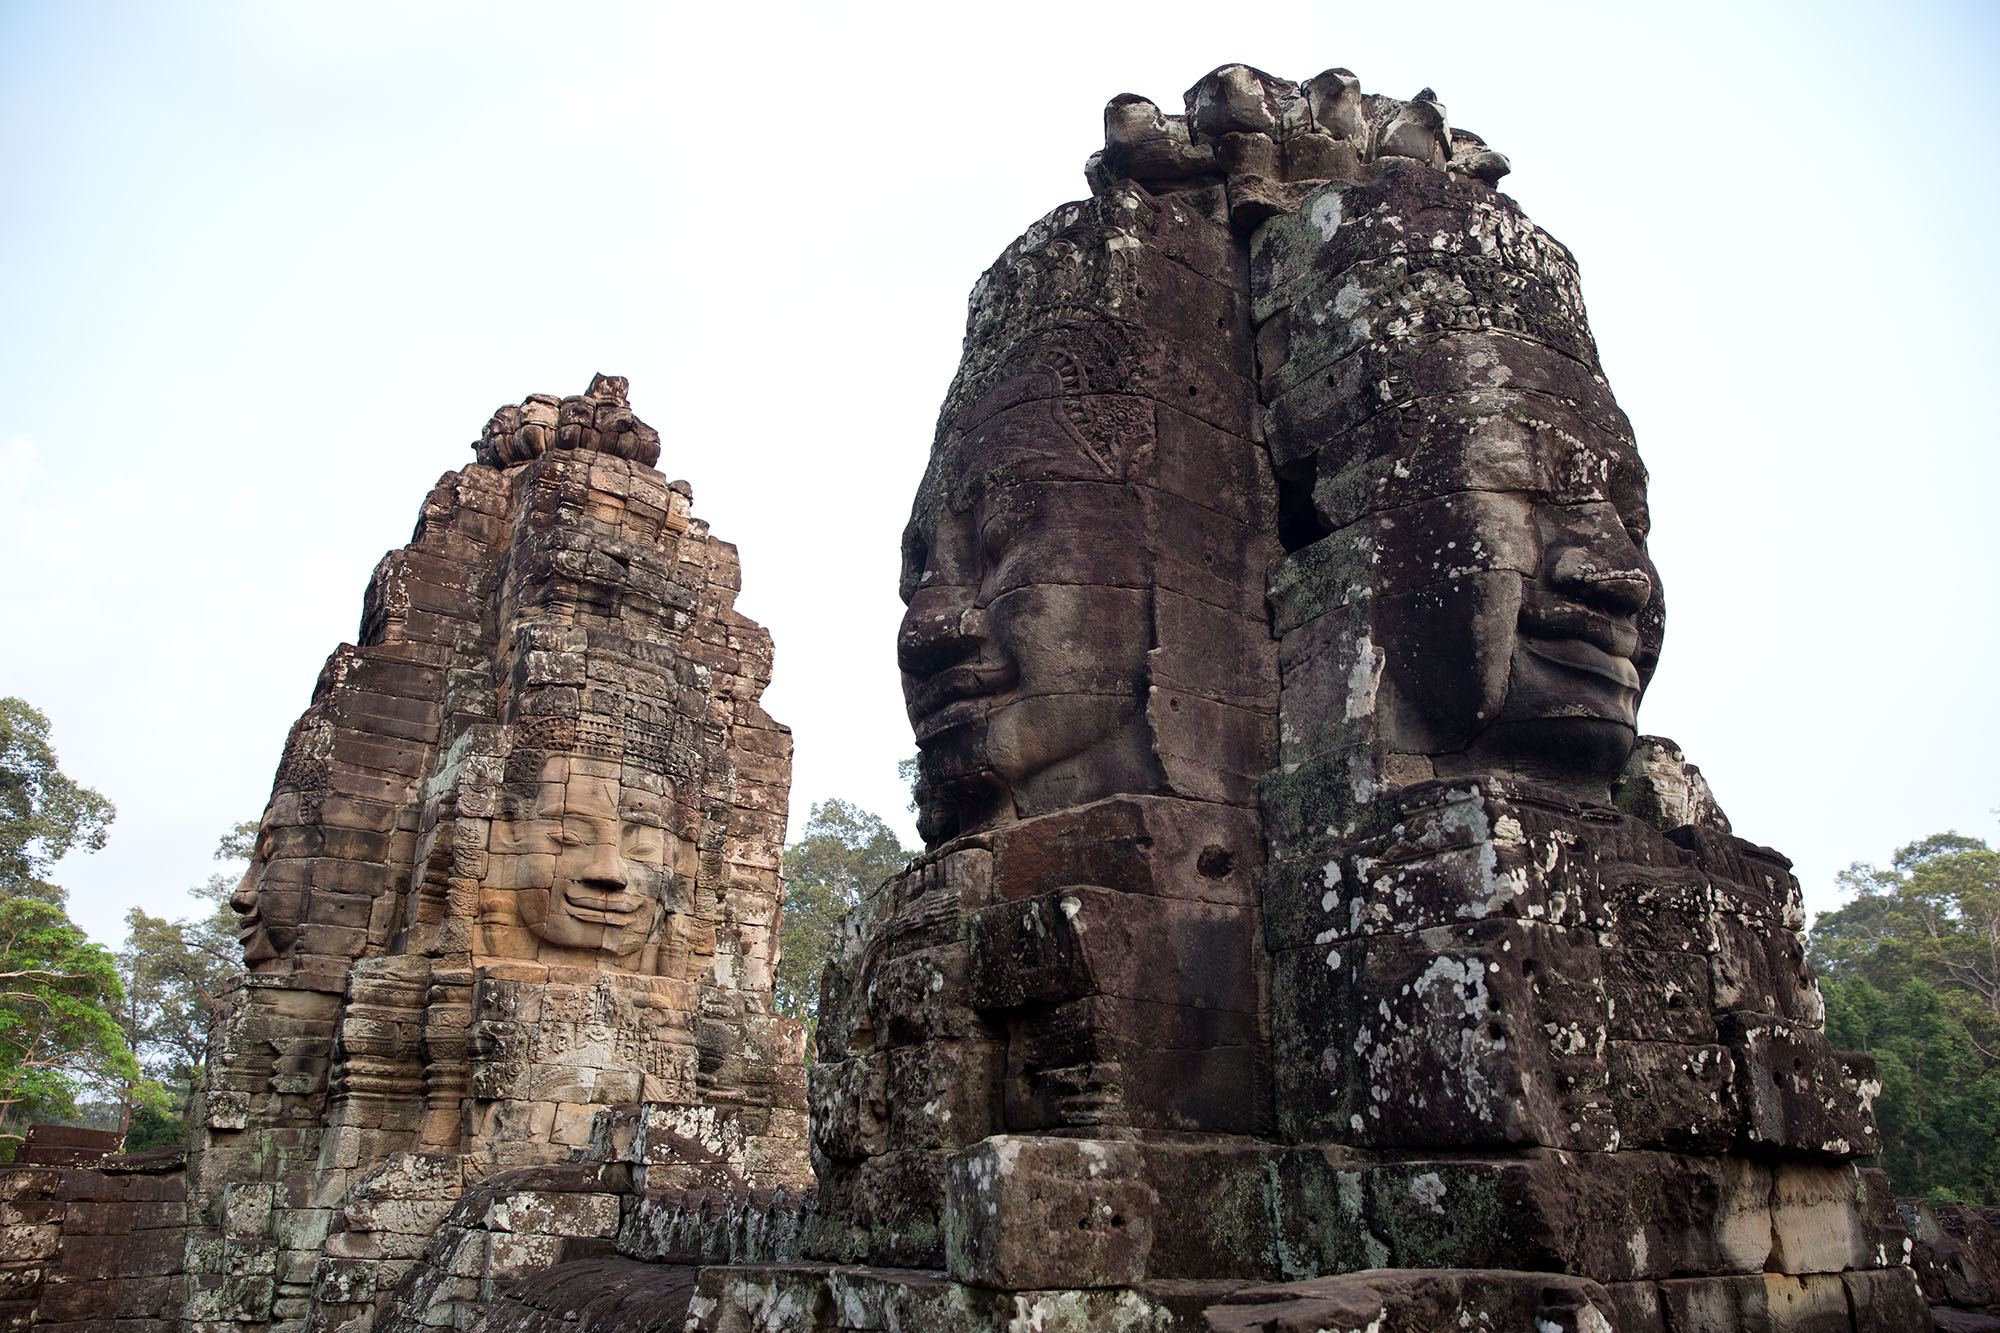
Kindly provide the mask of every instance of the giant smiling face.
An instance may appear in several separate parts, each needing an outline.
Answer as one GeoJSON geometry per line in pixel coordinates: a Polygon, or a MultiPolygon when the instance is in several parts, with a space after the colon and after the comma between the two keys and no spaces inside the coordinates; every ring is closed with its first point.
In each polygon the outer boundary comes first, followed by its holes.
{"type": "Polygon", "coordinates": [[[1157,767],[1145,731],[1146,660],[1153,620],[1141,495],[1114,461],[1078,442],[1058,397],[1036,397],[1017,383],[1013,402],[951,435],[934,456],[904,541],[902,592],[908,607],[897,640],[906,704],[920,750],[919,825],[927,843],[1117,793],[1150,790],[1157,767]]]}
{"type": "Polygon", "coordinates": [[[536,785],[506,792],[490,827],[487,892],[511,895],[511,912],[544,946],[544,960],[599,961],[627,970],[650,971],[649,951],[656,946],[667,909],[676,841],[663,829],[656,802],[635,804],[615,777],[571,771],[567,760],[552,756],[536,785]]]}
{"type": "Polygon", "coordinates": [[[1658,660],[1664,616],[1658,573],[1647,555],[1646,474],[1633,445],[1608,430],[1515,403],[1462,429],[1445,422],[1425,443],[1427,458],[1400,471],[1415,479],[1396,504],[1369,515],[1377,595],[1373,619],[1392,699],[1388,730],[1393,747],[1429,753],[1442,776],[1501,771],[1565,787],[1594,800],[1604,797],[1635,741],[1638,702],[1658,660]]]}
{"type": "Polygon", "coordinates": [[[230,905],[240,916],[239,932],[246,968],[252,972],[269,972],[274,964],[290,956],[296,947],[306,895],[300,883],[284,882],[286,872],[294,867],[274,868],[272,831],[268,812],[258,831],[249,866],[230,897],[230,905]]]}

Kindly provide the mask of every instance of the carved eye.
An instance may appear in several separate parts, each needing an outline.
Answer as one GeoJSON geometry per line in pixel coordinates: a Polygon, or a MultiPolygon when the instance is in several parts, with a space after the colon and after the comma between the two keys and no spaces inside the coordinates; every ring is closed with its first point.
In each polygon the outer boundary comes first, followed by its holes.
{"type": "Polygon", "coordinates": [[[660,830],[652,825],[626,825],[623,834],[621,852],[627,859],[655,863],[664,861],[664,840],[660,830]]]}
{"type": "Polygon", "coordinates": [[[984,567],[990,570],[1016,545],[1028,526],[1030,515],[1023,511],[1010,508],[1000,508],[990,515],[982,526],[980,535],[984,567]]]}
{"type": "Polygon", "coordinates": [[[921,584],[928,566],[929,546],[914,524],[905,530],[902,542],[902,559],[899,583],[899,595],[906,605],[911,601],[921,584]]]}

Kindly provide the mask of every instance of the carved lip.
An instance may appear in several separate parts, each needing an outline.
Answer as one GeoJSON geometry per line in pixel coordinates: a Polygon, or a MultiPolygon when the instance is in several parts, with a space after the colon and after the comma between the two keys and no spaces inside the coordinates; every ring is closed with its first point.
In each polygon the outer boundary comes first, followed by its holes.
{"type": "Polygon", "coordinates": [[[1639,648],[1639,633],[1635,618],[1628,616],[1615,616],[1550,595],[1531,588],[1522,608],[1519,624],[1520,633],[1527,639],[1548,642],[1571,641],[1590,645],[1610,657],[1630,661],[1639,648]]]}
{"type": "Polygon", "coordinates": [[[1602,677],[1624,688],[1637,691],[1642,683],[1637,668],[1628,657],[1607,652],[1597,644],[1581,638],[1548,638],[1523,635],[1522,646],[1533,655],[1561,667],[1602,677]]]}
{"type": "Polygon", "coordinates": [[[942,671],[924,681],[909,697],[908,710],[919,743],[971,720],[983,712],[983,704],[1015,683],[1017,672],[1011,662],[992,664],[965,664],[942,671]]]}
{"type": "Polygon", "coordinates": [[[619,926],[628,925],[652,905],[650,900],[640,895],[628,893],[606,895],[567,885],[562,892],[563,908],[572,918],[586,923],[619,926]]]}

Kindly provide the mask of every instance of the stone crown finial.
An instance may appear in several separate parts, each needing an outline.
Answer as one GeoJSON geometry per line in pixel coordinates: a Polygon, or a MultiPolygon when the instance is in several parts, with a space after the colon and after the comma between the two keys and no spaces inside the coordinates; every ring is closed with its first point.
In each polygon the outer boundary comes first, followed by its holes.
{"type": "Polygon", "coordinates": [[[654,467],[660,455],[660,434],[631,413],[628,401],[629,381],[623,376],[596,374],[584,394],[559,398],[545,394],[531,394],[518,405],[501,406],[488,422],[473,447],[477,463],[502,469],[535,459],[552,450],[561,449],[601,452],[654,467]]]}
{"type": "Polygon", "coordinates": [[[1364,94],[1353,72],[1336,66],[1300,84],[1280,79],[1245,64],[1228,64],[1209,73],[1184,94],[1185,115],[1168,115],[1149,99],[1130,93],[1114,97],[1105,110],[1105,147],[1089,159],[1085,172],[1094,194],[1103,194],[1123,179],[1159,194],[1226,184],[1232,221],[1244,227],[1296,206],[1306,189],[1330,179],[1359,179],[1373,164],[1389,158],[1410,159],[1491,188],[1510,171],[1510,163],[1475,134],[1452,128],[1434,90],[1425,88],[1409,101],[1364,94]]]}

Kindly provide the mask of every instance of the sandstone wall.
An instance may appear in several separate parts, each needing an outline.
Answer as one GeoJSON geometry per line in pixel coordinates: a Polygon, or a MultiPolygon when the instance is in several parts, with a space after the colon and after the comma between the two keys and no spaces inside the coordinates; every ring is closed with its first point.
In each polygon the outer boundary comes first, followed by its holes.
{"type": "Polygon", "coordinates": [[[99,1148],[86,1163],[63,1165],[26,1160],[0,1167],[0,1329],[49,1329],[59,1333],[167,1333],[180,1327],[179,1314],[185,1295],[184,1257],[188,1196],[180,1152],[106,1156],[99,1148]]]}

